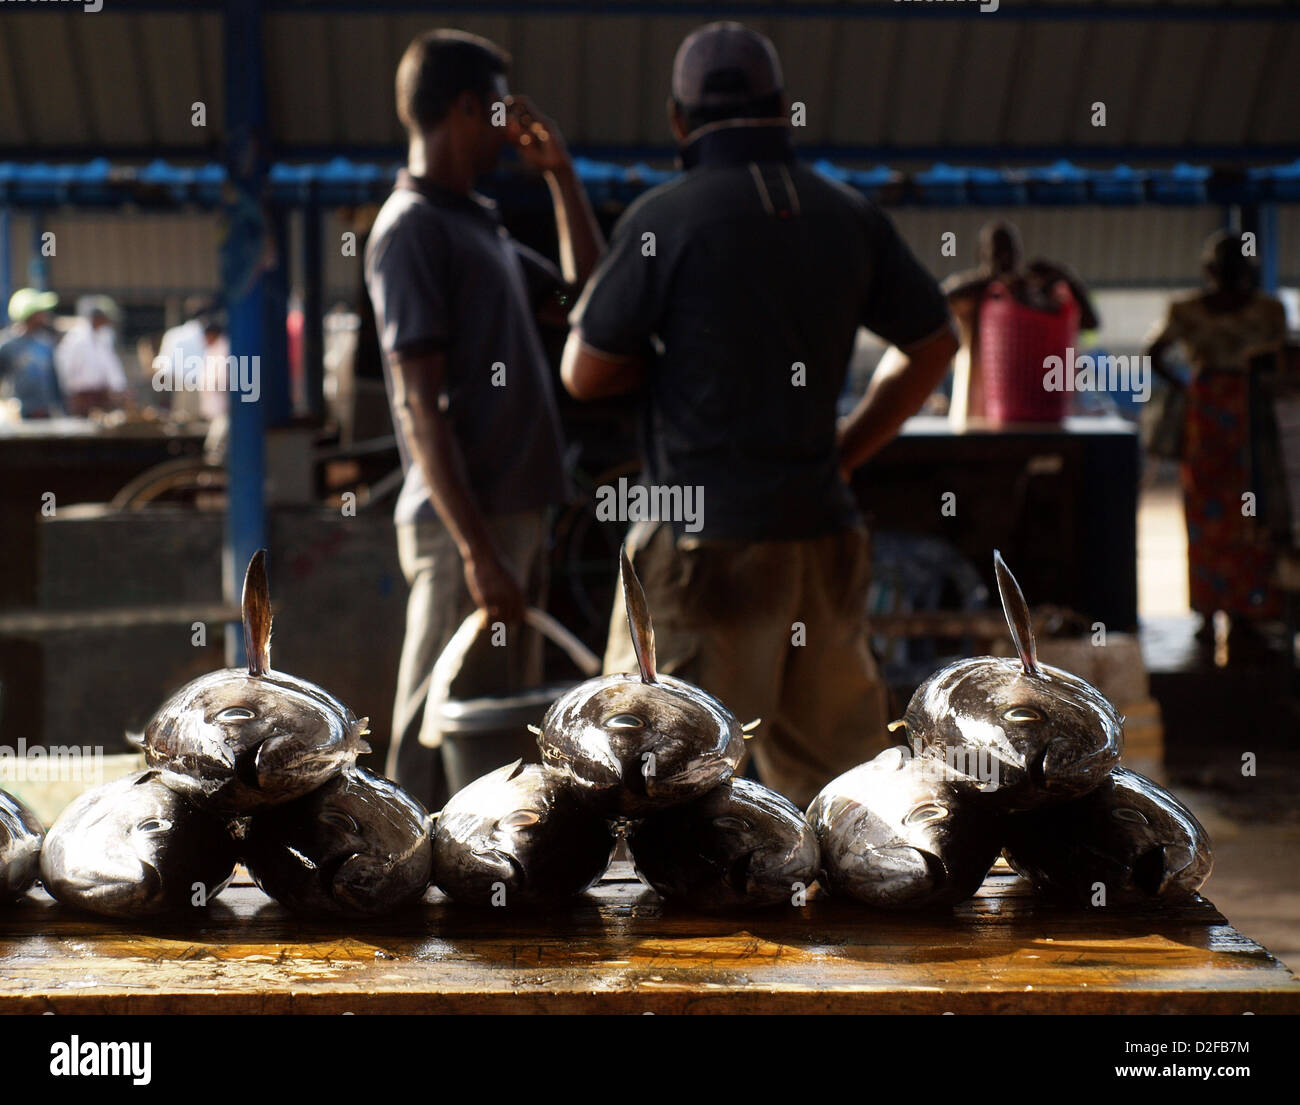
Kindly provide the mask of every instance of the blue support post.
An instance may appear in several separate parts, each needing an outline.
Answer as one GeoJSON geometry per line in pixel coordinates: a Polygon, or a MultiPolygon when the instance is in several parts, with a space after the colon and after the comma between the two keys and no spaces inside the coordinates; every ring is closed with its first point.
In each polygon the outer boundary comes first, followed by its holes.
{"type": "Polygon", "coordinates": [[[302,210],[302,304],[303,318],[302,359],[307,413],[312,419],[323,420],[325,412],[324,395],[323,280],[322,223],[320,207],[314,201],[302,210]]]}
{"type": "Polygon", "coordinates": [[[262,376],[264,425],[269,428],[288,424],[292,420],[293,402],[290,378],[287,327],[289,288],[289,221],[287,208],[278,207],[271,209],[272,259],[264,275],[265,301],[265,339],[262,376]]]}
{"type": "MultiPolygon", "coordinates": [[[[239,602],[243,576],[251,556],[266,543],[264,410],[262,358],[266,348],[267,294],[263,271],[267,230],[263,197],[268,156],[264,145],[265,107],[260,8],[259,0],[226,0],[225,55],[228,197],[223,210],[225,232],[221,260],[223,290],[228,311],[230,354],[257,385],[246,394],[232,387],[229,394],[228,479],[228,510],[223,564],[226,601],[239,602]]],[[[226,660],[232,667],[246,663],[242,631],[236,622],[226,632],[226,660]]]]}
{"type": "Polygon", "coordinates": [[[1261,289],[1270,294],[1276,294],[1278,288],[1279,272],[1278,243],[1278,221],[1276,204],[1270,202],[1260,203],[1258,210],[1257,247],[1259,255],[1260,285],[1261,289]]]}
{"type": "Polygon", "coordinates": [[[0,324],[8,325],[8,304],[14,290],[12,286],[11,276],[12,216],[10,207],[0,208],[0,324]]]}
{"type": "Polygon", "coordinates": [[[31,211],[31,225],[30,248],[26,286],[44,291],[48,289],[49,283],[48,262],[43,252],[43,237],[45,230],[42,209],[36,208],[31,211]]]}

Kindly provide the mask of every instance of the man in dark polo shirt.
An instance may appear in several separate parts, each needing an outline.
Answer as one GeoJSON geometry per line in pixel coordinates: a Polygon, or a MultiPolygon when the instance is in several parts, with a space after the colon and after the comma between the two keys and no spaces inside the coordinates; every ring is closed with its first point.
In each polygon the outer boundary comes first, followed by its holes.
{"type": "MultiPolygon", "coordinates": [[[[603,241],[558,129],[505,85],[509,57],[484,39],[451,30],[420,35],[408,48],[396,72],[397,110],[410,136],[408,165],[377,217],[366,248],[365,272],[385,361],[385,372],[406,477],[395,510],[399,555],[410,589],[387,772],[434,811],[448,798],[441,748],[421,745],[418,734],[437,741],[437,706],[429,697],[431,667],[461,623],[477,606],[493,621],[513,627],[541,587],[548,510],[566,498],[560,423],[534,315],[581,287],[603,251],[603,241]],[[543,173],[554,201],[564,272],[509,237],[492,203],[472,190],[477,178],[493,169],[506,141],[516,146],[524,162],[543,173]]],[[[499,693],[540,681],[538,649],[509,631],[506,647],[478,649],[456,684],[458,695],[499,693]]]]}
{"type": "MultiPolygon", "coordinates": [[[[675,57],[670,114],[686,172],[643,196],[622,216],[609,249],[573,313],[563,369],[565,387],[579,399],[643,389],[644,478],[651,487],[681,488],[680,502],[702,502],[702,517],[634,525],[628,540],[654,616],[661,668],[698,683],[724,701],[742,720],[764,719],[752,746],[762,779],[803,805],[834,775],[867,759],[886,744],[886,694],[865,640],[865,605],[870,566],[868,540],[845,477],[890,438],[941,380],[956,346],[944,297],[883,213],[860,195],[806,168],[793,158],[779,62],[770,41],[737,23],[702,27],[686,39],[675,57]],[[899,348],[883,361],[858,409],[837,428],[836,409],[858,327],[866,326],[899,348]]],[[[616,611],[611,623],[606,670],[634,670],[629,633],[616,611]]]]}

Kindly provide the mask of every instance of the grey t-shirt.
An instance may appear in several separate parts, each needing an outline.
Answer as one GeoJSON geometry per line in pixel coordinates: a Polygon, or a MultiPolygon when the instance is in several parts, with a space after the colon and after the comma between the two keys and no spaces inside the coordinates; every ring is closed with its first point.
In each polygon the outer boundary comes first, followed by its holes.
{"type": "Polygon", "coordinates": [[[837,468],[836,410],[859,325],[904,348],[933,336],[949,323],[945,299],[884,214],[861,195],[794,160],[785,128],[736,126],[712,131],[683,153],[689,171],[643,195],[625,212],[571,319],[589,345],[610,354],[640,356],[647,364],[642,433],[648,483],[703,490],[702,537],[792,541],[831,533],[857,523],[857,507],[837,468]]]}
{"type": "MultiPolygon", "coordinates": [[[[555,265],[510,238],[490,200],[454,194],[404,171],[378,215],[366,249],[365,276],[385,357],[385,375],[391,401],[393,389],[388,357],[442,351],[446,356],[444,413],[464,456],[467,480],[483,514],[493,516],[543,508],[565,501],[567,489],[563,466],[563,439],[548,364],[534,322],[533,305],[563,284],[555,265]]],[[[399,429],[398,445],[406,475],[394,514],[396,523],[437,518],[424,477],[399,429]]]]}

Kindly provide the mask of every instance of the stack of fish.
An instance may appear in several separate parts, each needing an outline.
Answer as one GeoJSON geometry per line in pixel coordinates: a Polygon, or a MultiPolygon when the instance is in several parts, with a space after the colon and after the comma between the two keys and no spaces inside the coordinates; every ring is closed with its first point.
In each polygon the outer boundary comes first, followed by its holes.
{"type": "Polygon", "coordinates": [[[508,766],[481,778],[452,798],[440,816],[434,842],[434,882],[455,899],[481,904],[540,904],[581,893],[604,874],[621,828],[640,877],[666,898],[695,908],[716,909],[769,905],[795,897],[814,880],[819,860],[815,836],[800,811],[782,796],[756,783],[731,777],[743,755],[744,730],[723,704],[694,685],[656,671],[654,635],[645,595],[625,549],[621,554],[620,577],[639,673],[602,676],[578,685],[552,704],[537,735],[543,764],[508,766]]]}
{"type": "Polygon", "coordinates": [[[537,732],[542,763],[505,765],[457,793],[435,820],[397,785],[356,766],[367,724],[320,687],[270,669],[271,611],[263,551],[250,561],[242,601],[248,668],[214,672],[183,687],[153,717],[143,739],[148,769],[86,792],[67,808],[47,834],[21,803],[0,791],[0,903],[21,896],[36,878],[61,902],[112,916],[141,917],[204,906],[224,890],[241,858],[266,893],[299,915],[366,917],[388,913],[421,899],[431,880],[456,901],[485,906],[543,906],[581,894],[605,873],[621,832],[640,878],[669,901],[704,911],[799,903],[811,883],[882,909],[949,907],[974,894],[1000,853],[1043,894],[1082,906],[1144,904],[1193,896],[1209,876],[1212,861],[1205,832],[1185,805],[1143,776],[1118,766],[1123,724],[1111,703],[1086,681],[1038,661],[1028,608],[1001,555],[993,554],[1001,599],[1019,659],[978,657],[941,669],[916,691],[901,723],[908,741],[830,782],[804,815],[780,794],[735,774],[748,732],[724,705],[698,687],[656,670],[654,633],[644,593],[625,549],[619,573],[639,671],[587,680],[555,701],[537,732]]]}
{"type": "Polygon", "coordinates": [[[1148,904],[1192,897],[1209,877],[1212,861],[1208,837],[1188,808],[1151,780],[1119,766],[1123,723],[1112,704],[1090,684],[1062,670],[1038,662],[1029,611],[1019,586],[996,551],[994,559],[1002,605],[1019,658],[982,657],[960,661],[936,673],[915,692],[902,721],[909,744],[890,749],[829,783],[807,811],[821,844],[825,888],[878,908],[902,910],[952,906],[974,894],[1000,853],[1044,895],[1082,907],[1148,904]]]}
{"type": "Polygon", "coordinates": [[[243,591],[243,616],[248,668],[217,671],[185,685],[160,708],[146,729],[143,742],[148,770],[87,791],[67,808],[52,827],[41,851],[41,879],[49,893],[63,903],[114,916],[141,917],[207,905],[229,882],[241,857],[264,890],[287,908],[306,914],[329,913],[363,916],[387,912],[420,897],[428,885],[431,860],[430,818],[420,805],[397,786],[356,766],[367,725],[323,689],[270,668],[271,607],[263,550],[249,564],[243,591]]]}

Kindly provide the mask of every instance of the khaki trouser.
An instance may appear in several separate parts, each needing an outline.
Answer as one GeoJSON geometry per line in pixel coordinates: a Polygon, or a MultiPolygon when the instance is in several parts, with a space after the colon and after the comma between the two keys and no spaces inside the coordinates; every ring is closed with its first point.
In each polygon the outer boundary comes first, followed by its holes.
{"type": "MultiPolygon", "coordinates": [[[[452,636],[475,608],[466,586],[460,553],[449,531],[439,520],[397,525],[398,558],[410,589],[393,715],[393,731],[385,771],[433,812],[440,810],[449,796],[441,748],[421,745],[418,736],[434,717],[429,700],[431,670],[452,636]]],[[[510,632],[505,647],[493,647],[486,633],[470,651],[452,689],[457,698],[504,694],[541,684],[543,652],[537,634],[510,632]]],[[[546,585],[545,539],[547,532],[547,513],[540,511],[488,518],[487,526],[507,566],[516,574],[531,604],[540,604],[546,585]]]]}
{"type": "MultiPolygon", "coordinates": [[[[755,542],[711,540],[677,547],[670,524],[636,525],[628,535],[629,554],[645,590],[654,627],[659,670],[699,685],[723,702],[744,723],[758,717],[763,720],[750,744],[762,780],[804,809],[828,781],[888,747],[886,690],[866,640],[866,594],[870,573],[869,538],[860,528],[808,540],[755,542]]],[[[621,593],[615,599],[604,666],[606,673],[637,670],[621,593]]]]}

